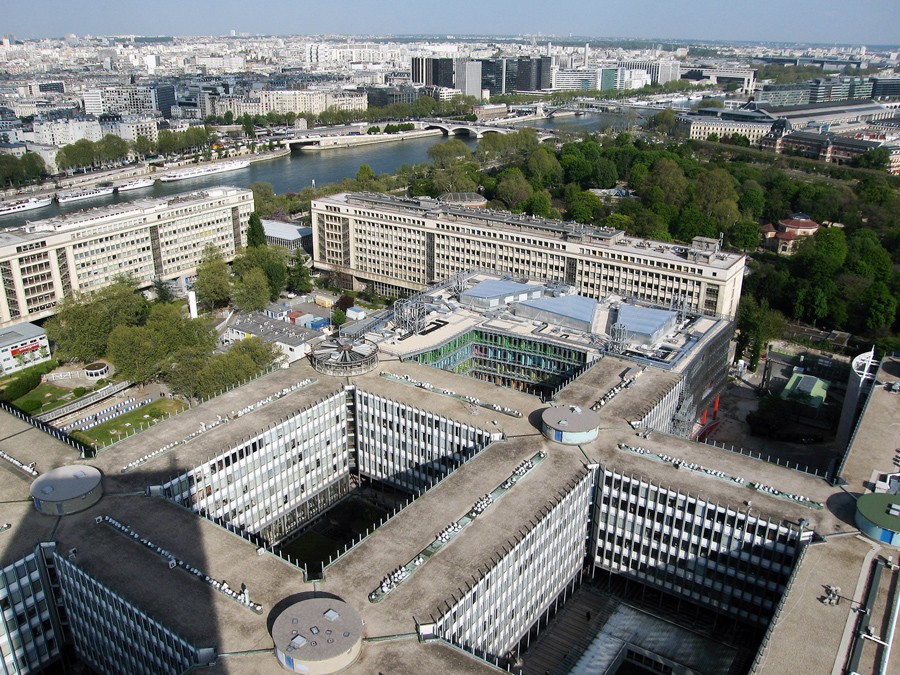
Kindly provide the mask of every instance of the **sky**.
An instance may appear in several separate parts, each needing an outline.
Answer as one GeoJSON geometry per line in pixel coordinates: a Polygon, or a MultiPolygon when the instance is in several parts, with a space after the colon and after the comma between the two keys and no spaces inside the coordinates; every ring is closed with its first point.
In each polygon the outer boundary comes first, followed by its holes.
{"type": "Polygon", "coordinates": [[[71,32],[77,35],[226,35],[232,30],[253,35],[373,34],[486,35],[542,35],[745,41],[762,41],[865,45],[886,44],[900,45],[900,0],[628,0],[569,0],[559,3],[549,0],[332,0],[89,0],[9,0],[0,15],[0,35],[11,34],[18,38],[59,37],[71,32]]]}

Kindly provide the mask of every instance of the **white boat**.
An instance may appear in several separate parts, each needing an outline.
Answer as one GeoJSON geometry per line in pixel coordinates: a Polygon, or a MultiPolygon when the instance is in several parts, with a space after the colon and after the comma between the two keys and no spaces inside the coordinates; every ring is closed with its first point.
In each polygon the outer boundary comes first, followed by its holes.
{"type": "Polygon", "coordinates": [[[175,171],[164,174],[160,177],[160,181],[165,182],[170,182],[193,178],[202,177],[236,170],[246,168],[251,163],[246,160],[237,160],[235,161],[227,161],[201,167],[194,167],[175,171]]]}
{"type": "Polygon", "coordinates": [[[153,178],[137,178],[135,179],[116,184],[114,186],[117,192],[121,193],[122,192],[141,189],[152,186],[155,181],[153,178]]]}
{"type": "Polygon", "coordinates": [[[101,187],[88,188],[81,190],[75,190],[67,192],[58,192],[56,197],[59,204],[113,194],[114,186],[105,186],[101,187]]]}
{"type": "Polygon", "coordinates": [[[32,197],[33,198],[22,199],[9,202],[0,203],[0,215],[6,215],[35,209],[45,207],[51,204],[53,197],[40,198],[32,197]]]}

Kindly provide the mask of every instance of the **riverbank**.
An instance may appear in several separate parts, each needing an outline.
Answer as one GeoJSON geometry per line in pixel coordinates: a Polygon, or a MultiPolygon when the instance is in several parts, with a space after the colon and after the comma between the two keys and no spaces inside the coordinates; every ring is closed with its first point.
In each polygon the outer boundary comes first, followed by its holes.
{"type": "Polygon", "coordinates": [[[53,196],[57,191],[85,188],[108,182],[119,182],[144,177],[152,177],[156,174],[170,169],[191,166],[212,166],[219,162],[235,158],[240,158],[253,163],[277,159],[291,154],[290,148],[279,147],[278,149],[253,155],[237,155],[207,162],[194,163],[192,159],[186,159],[179,162],[167,163],[165,169],[160,169],[145,162],[112,169],[94,171],[89,173],[71,176],[52,183],[48,181],[41,185],[28,186],[24,188],[7,190],[0,192],[0,200],[4,201],[30,197],[53,196]]]}
{"type": "Polygon", "coordinates": [[[318,143],[314,145],[305,145],[299,146],[302,151],[316,151],[352,147],[407,140],[442,135],[443,131],[436,129],[424,130],[401,132],[394,134],[362,135],[356,136],[327,136],[317,139],[318,143]]]}

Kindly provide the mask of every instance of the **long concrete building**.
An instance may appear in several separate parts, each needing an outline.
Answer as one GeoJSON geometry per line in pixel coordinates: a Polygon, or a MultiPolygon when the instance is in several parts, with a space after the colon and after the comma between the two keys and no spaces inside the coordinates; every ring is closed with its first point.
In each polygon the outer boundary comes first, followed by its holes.
{"type": "Polygon", "coordinates": [[[215,245],[227,260],[232,259],[237,248],[245,245],[249,217],[254,208],[252,191],[242,188],[216,187],[166,198],[141,200],[62,215],[0,232],[0,326],[45,318],[52,315],[58,302],[73,292],[93,292],[111,283],[117,276],[129,275],[146,288],[155,278],[171,279],[195,274],[207,244],[215,245]]]}
{"type": "Polygon", "coordinates": [[[660,305],[681,307],[706,314],[734,318],[739,302],[745,264],[745,256],[722,251],[718,241],[697,237],[688,247],[630,237],[620,230],[545,219],[519,214],[453,206],[428,198],[401,198],[375,194],[344,193],[312,201],[313,258],[316,268],[339,274],[343,283],[356,289],[371,283],[380,294],[399,297],[423,290],[434,282],[464,270],[478,269],[570,284],[579,295],[599,299],[611,293],[660,305]]]}
{"type": "MultiPolygon", "coordinates": [[[[562,351],[571,341],[591,349],[590,333],[546,322],[548,309],[532,288],[484,287],[471,276],[436,293],[413,334],[405,310],[354,339],[344,333],[322,357],[323,371],[299,362],[186,411],[89,458],[19,417],[0,411],[0,493],[4,505],[0,535],[0,648],[6,673],[28,673],[81,663],[98,672],[171,673],[391,672],[614,672],[625,662],[660,672],[763,675],[804,672],[892,672],[898,668],[894,639],[900,571],[890,559],[900,541],[900,510],[892,431],[885,425],[900,404],[900,360],[885,358],[844,462],[828,480],[656,430],[647,413],[664,406],[677,374],[649,366],[639,376],[628,354],[606,353],[555,385],[549,404],[524,388],[498,387],[490,377],[425,364],[418,357],[472,329],[471,313],[480,314],[479,329],[508,335],[506,363],[524,366],[535,344],[515,349],[511,338],[522,334],[562,351]],[[359,532],[318,568],[292,559],[281,548],[312,522],[330,522],[330,508],[360,486],[389,486],[407,498],[396,512],[359,532]],[[511,296],[525,309],[491,307],[491,300],[511,296]],[[571,636],[564,632],[572,606],[581,608],[571,636]],[[603,600],[584,613],[586,589],[603,600]]],[[[563,296],[560,316],[567,320],[569,297],[563,296]]]]}

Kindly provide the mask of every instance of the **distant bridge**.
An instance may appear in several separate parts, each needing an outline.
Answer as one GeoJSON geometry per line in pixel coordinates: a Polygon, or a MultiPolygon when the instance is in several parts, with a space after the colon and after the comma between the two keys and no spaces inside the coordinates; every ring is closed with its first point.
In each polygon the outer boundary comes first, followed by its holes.
{"type": "MultiPolygon", "coordinates": [[[[509,126],[495,126],[475,123],[450,121],[437,119],[438,120],[424,120],[420,123],[422,129],[440,129],[446,136],[465,135],[475,138],[481,138],[488,133],[508,134],[517,132],[523,127],[509,126]]],[[[543,141],[555,138],[555,133],[547,130],[538,130],[538,140],[543,141]]]]}

